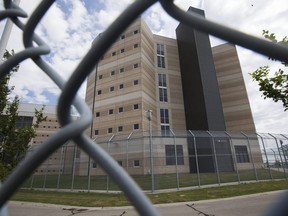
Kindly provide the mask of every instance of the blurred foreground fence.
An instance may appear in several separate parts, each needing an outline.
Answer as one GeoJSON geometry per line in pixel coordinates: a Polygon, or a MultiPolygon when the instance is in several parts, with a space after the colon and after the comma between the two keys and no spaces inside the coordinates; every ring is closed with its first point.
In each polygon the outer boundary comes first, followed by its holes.
{"type": "MultiPolygon", "coordinates": [[[[143,191],[153,192],[159,190],[172,189],[176,190],[180,188],[191,187],[200,187],[206,185],[221,185],[229,183],[238,183],[252,181],[287,179],[288,136],[283,134],[252,134],[202,131],[179,131],[175,132],[171,130],[169,134],[164,135],[159,132],[153,132],[151,142],[149,138],[150,133],[134,133],[118,135],[112,135],[94,140],[117,161],[120,166],[130,174],[143,191]],[[152,154],[149,153],[152,148],[152,154]]],[[[89,157],[73,144],[66,144],[45,161],[25,183],[22,187],[38,189],[88,191],[93,190],[108,191],[120,191],[119,187],[95,161],[89,161],[89,157]]]]}
{"type": "MultiPolygon", "coordinates": [[[[187,13],[178,8],[172,0],[138,0],[131,3],[113,23],[99,37],[76,68],[67,82],[41,57],[50,53],[49,46],[34,32],[43,17],[55,1],[51,0],[40,1],[39,5],[28,18],[27,22],[23,23],[19,18],[27,18],[27,14],[11,0],[4,0],[5,10],[0,11],[0,21],[9,18],[23,33],[23,40],[24,50],[16,54],[0,65],[0,77],[7,75],[14,66],[27,59],[31,59],[62,91],[57,108],[59,121],[62,127],[26,158],[3,183],[0,189],[0,215],[9,215],[5,204],[10,198],[25,181],[27,186],[27,180],[39,166],[60,148],[68,141],[72,140],[76,143],[71,171],[64,175],[63,169],[59,171],[54,180],[50,181],[49,163],[45,172],[43,181],[39,180],[41,187],[48,188],[51,182],[56,182],[56,187],[67,187],[65,177],[69,183],[69,188],[77,188],[78,178],[83,177],[83,182],[87,182],[87,187],[82,184],[84,188],[91,189],[97,184],[92,174],[93,166],[86,170],[86,174],[81,173],[81,166],[86,164],[84,158],[77,158],[79,148],[91,156],[95,162],[95,171],[98,163],[108,174],[104,183],[109,191],[111,187],[110,183],[114,180],[141,215],[160,215],[155,208],[129,175],[121,169],[119,165],[125,168],[124,161],[118,163],[109,156],[108,152],[113,156],[112,137],[109,142],[100,140],[96,142],[107,146],[107,151],[94,143],[85,133],[91,122],[92,117],[90,109],[77,93],[81,85],[107,50],[128,26],[141,14],[156,2],[160,2],[164,10],[171,16],[187,25],[230,42],[284,62],[288,62],[288,48],[284,45],[272,43],[240,32],[210,21],[193,13],[187,13]],[[74,121],[69,117],[72,104],[81,116],[78,120],[74,121]]],[[[177,182],[176,187],[193,182],[202,185],[206,182],[217,183],[225,182],[224,172],[236,173],[235,181],[245,179],[240,164],[249,162],[254,168],[250,169],[255,176],[255,181],[263,176],[260,171],[266,172],[271,178],[275,178],[283,168],[283,177],[286,177],[283,158],[277,138],[275,138],[277,149],[273,147],[275,158],[273,167],[273,154],[268,154],[266,149],[265,160],[256,150],[255,143],[258,139],[244,135],[246,138],[247,148],[237,143],[229,154],[228,141],[237,141],[229,136],[219,139],[211,138],[211,132],[207,135],[198,139],[194,136],[185,137],[188,150],[184,148],[186,143],[176,144],[176,136],[155,140],[158,138],[153,135],[153,146],[149,145],[152,155],[147,162],[147,143],[143,144],[145,150],[143,156],[127,154],[129,158],[136,158],[132,165],[146,167],[139,176],[151,176],[151,186],[146,189],[161,188],[163,175],[162,168],[170,166],[175,168],[174,176],[177,182]],[[204,181],[205,173],[215,173],[215,182],[209,175],[204,181]],[[193,173],[197,180],[192,180],[192,174],[184,181],[185,174],[193,173]],[[279,164],[280,168],[276,176],[274,168],[275,164],[279,164]],[[205,148],[201,149],[197,144],[201,139],[205,148]],[[209,165],[209,169],[205,171],[205,163],[209,165]],[[189,171],[184,168],[189,162],[189,171]],[[170,145],[163,145],[169,141],[170,145]]],[[[285,199],[281,199],[282,205],[272,215],[287,215],[285,199]]],[[[30,185],[35,185],[42,176],[33,175],[30,179],[30,185]]],[[[139,137],[149,143],[149,139],[139,137]]],[[[119,145],[125,141],[118,140],[119,145]]],[[[171,172],[168,168],[165,173],[171,172]]],[[[126,166],[130,169],[128,162],[126,166]]],[[[172,178],[167,177],[172,182],[172,178]]]]}

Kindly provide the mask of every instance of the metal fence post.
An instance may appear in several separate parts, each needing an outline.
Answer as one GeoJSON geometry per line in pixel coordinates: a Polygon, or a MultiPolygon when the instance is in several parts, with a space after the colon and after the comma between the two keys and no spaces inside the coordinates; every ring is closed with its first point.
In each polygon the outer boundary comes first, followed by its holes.
{"type": "Polygon", "coordinates": [[[63,172],[63,152],[64,146],[61,147],[60,159],[61,157],[60,164],[58,171],[57,184],[57,189],[59,189],[60,182],[61,172],[63,172]]]}
{"type": "MultiPolygon", "coordinates": [[[[49,163],[46,164],[46,169],[44,177],[43,188],[44,190],[46,187],[46,185],[47,175],[49,163]]],[[[46,162],[50,160],[49,157],[46,161],[46,162]]]]}
{"type": "Polygon", "coordinates": [[[269,170],[270,177],[273,181],[273,176],[271,170],[271,168],[269,162],[267,153],[263,138],[260,134],[256,133],[256,135],[258,135],[260,137],[262,144],[265,156],[267,162],[267,166],[269,170]]]}
{"type": "Polygon", "coordinates": [[[148,110],[147,112],[146,110],[146,118],[148,119],[149,123],[149,141],[150,157],[150,165],[151,181],[151,192],[154,193],[155,188],[154,171],[154,159],[153,150],[152,135],[153,137],[152,132],[152,110],[148,110]]]}
{"type": "Polygon", "coordinates": [[[277,138],[273,135],[269,133],[268,134],[275,139],[278,151],[281,162],[281,165],[283,169],[284,175],[285,173],[285,177],[287,180],[287,175],[285,167],[283,165],[283,161],[280,150],[277,138]]]}
{"type": "Polygon", "coordinates": [[[176,174],[176,180],[177,186],[177,190],[179,190],[179,177],[178,164],[178,160],[177,149],[175,137],[175,134],[172,130],[171,128],[170,131],[172,133],[173,137],[174,150],[175,158],[176,174]]]}
{"type": "Polygon", "coordinates": [[[74,148],[73,162],[72,173],[72,177],[71,190],[75,189],[74,188],[75,174],[75,167],[76,159],[77,147],[78,147],[75,143],[74,148]]]}
{"type": "Polygon", "coordinates": [[[33,187],[34,180],[35,174],[35,172],[34,172],[31,178],[30,189],[34,188],[33,187]]]}
{"type": "MultiPolygon", "coordinates": [[[[87,184],[88,192],[90,192],[91,184],[91,158],[89,155],[88,162],[88,183],[87,184]]],[[[97,137],[92,140],[94,142],[96,142],[97,137]]]]}
{"type": "Polygon", "coordinates": [[[224,133],[228,135],[230,143],[230,146],[232,154],[232,158],[235,165],[236,173],[237,173],[238,183],[240,184],[241,181],[239,173],[237,159],[236,160],[236,155],[232,139],[232,137],[227,131],[223,131],[226,132],[224,133]]]}
{"type": "MultiPolygon", "coordinates": [[[[193,141],[195,156],[196,165],[197,173],[198,182],[198,186],[201,187],[201,182],[199,169],[198,158],[197,147],[196,142],[196,138],[194,134],[190,129],[189,132],[193,137],[193,141]]],[[[189,156],[190,158],[190,155],[189,156]]]]}
{"type": "MultiPolygon", "coordinates": [[[[276,153],[271,147],[271,151],[273,152],[275,163],[277,160],[276,153]]],[[[277,168],[278,168],[278,173],[280,170],[279,169],[279,165],[277,168]]]]}
{"type": "Polygon", "coordinates": [[[213,135],[208,131],[206,131],[211,137],[213,149],[215,162],[215,166],[217,175],[218,184],[220,185],[220,178],[218,166],[217,156],[215,144],[213,135]]]}
{"type": "Polygon", "coordinates": [[[129,150],[129,141],[133,133],[133,130],[128,136],[126,140],[126,170],[128,174],[129,172],[128,173],[129,166],[129,152],[128,154],[129,150]]]}
{"type": "MultiPolygon", "coordinates": [[[[285,163],[285,165],[286,169],[288,164],[286,155],[287,151],[287,147],[285,151],[284,150],[283,143],[279,143],[281,144],[282,152],[284,157],[285,163]]],[[[283,136],[287,141],[288,139],[288,138],[282,134],[279,135],[283,136]]]]}
{"type": "MultiPolygon", "coordinates": [[[[108,141],[107,145],[108,143],[108,153],[111,157],[110,152],[111,142],[115,135],[113,134],[108,141]]],[[[110,182],[109,175],[107,175],[106,182],[106,192],[109,192],[109,186],[110,182]]]]}
{"type": "Polygon", "coordinates": [[[254,159],[252,151],[249,137],[243,132],[240,133],[242,134],[246,137],[250,153],[251,157],[252,165],[254,170],[256,181],[259,181],[258,176],[258,174],[255,166],[254,159]]]}

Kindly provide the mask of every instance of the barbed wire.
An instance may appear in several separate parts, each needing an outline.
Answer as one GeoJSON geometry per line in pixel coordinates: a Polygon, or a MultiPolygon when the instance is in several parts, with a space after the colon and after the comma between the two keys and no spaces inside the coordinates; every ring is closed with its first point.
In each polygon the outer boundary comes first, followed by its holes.
{"type": "MultiPolygon", "coordinates": [[[[80,87],[100,59],[126,28],[140,15],[158,0],[138,0],[133,2],[95,41],[90,49],[76,68],[67,82],[62,79],[57,71],[52,68],[41,56],[50,53],[50,47],[35,33],[35,29],[51,6],[54,4],[55,0],[46,0],[41,2],[28,19],[25,26],[17,17],[27,17],[27,14],[10,0],[4,0],[5,10],[0,12],[0,20],[10,18],[17,27],[23,31],[24,50],[16,54],[0,65],[0,77],[5,76],[16,65],[27,59],[32,59],[37,66],[62,90],[59,101],[57,112],[58,118],[61,125],[61,129],[42,144],[28,157],[18,166],[2,185],[0,189],[0,208],[5,208],[6,203],[16,191],[41,163],[45,161],[53,152],[69,140],[73,140],[78,146],[93,158],[110,176],[118,185],[126,195],[130,201],[141,215],[160,215],[149,200],[128,174],[120,168],[117,162],[112,159],[102,148],[94,143],[84,132],[89,126],[92,119],[92,115],[89,108],[85,103],[77,94],[80,87]],[[72,104],[76,108],[81,117],[76,120],[71,120],[70,111],[72,104]]],[[[173,4],[173,0],[159,0],[162,6],[168,14],[178,20],[190,26],[199,30],[263,54],[270,57],[286,62],[288,62],[288,48],[282,45],[274,44],[209,21],[204,18],[192,13],[186,13],[173,4]]],[[[6,210],[2,214],[7,215],[6,210]]]]}

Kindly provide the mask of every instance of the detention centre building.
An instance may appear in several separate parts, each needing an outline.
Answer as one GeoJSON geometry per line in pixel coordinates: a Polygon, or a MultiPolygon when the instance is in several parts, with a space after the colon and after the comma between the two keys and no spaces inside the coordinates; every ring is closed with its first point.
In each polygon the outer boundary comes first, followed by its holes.
{"type": "MultiPolygon", "coordinates": [[[[263,164],[260,147],[258,140],[246,90],[238,57],[236,47],[228,43],[211,48],[209,36],[192,28],[180,23],[176,30],[176,39],[161,36],[153,34],[143,19],[139,18],[126,30],[102,57],[88,79],[85,99],[93,114],[93,122],[87,133],[91,138],[105,149],[130,175],[144,175],[153,173],[162,174],[175,173],[175,166],[178,173],[231,172],[245,169],[260,168],[263,164]],[[240,135],[232,135],[240,132],[246,132],[240,135]]],[[[83,176],[105,175],[104,171],[85,153],[70,142],[57,151],[44,163],[36,170],[35,174],[54,174],[59,173],[83,176]]],[[[47,121],[42,123],[37,131],[37,136],[32,142],[35,147],[59,128],[55,112],[51,112],[47,121]]],[[[193,8],[188,9],[204,16],[204,11],[193,8]]]]}
{"type": "MultiPolygon", "coordinates": [[[[93,124],[87,133],[98,143],[102,143],[122,167],[130,167],[129,172],[133,174],[146,174],[151,172],[149,163],[150,151],[148,135],[152,132],[153,154],[157,155],[157,173],[165,173],[174,172],[174,165],[178,162],[178,169],[183,172],[215,172],[217,162],[217,169],[223,171],[231,171],[235,170],[231,151],[236,151],[235,154],[241,154],[245,159],[241,161],[241,168],[251,167],[251,162],[247,156],[250,149],[257,159],[256,163],[259,167],[262,161],[258,140],[254,137],[250,142],[250,148],[240,141],[232,150],[228,135],[224,135],[212,144],[209,134],[196,138],[179,138],[175,146],[166,139],[178,131],[220,131],[237,132],[244,131],[255,134],[255,128],[241,69],[235,46],[229,43],[211,48],[208,35],[186,26],[180,23],[176,30],[176,39],[169,38],[153,34],[142,18],[138,19],[125,31],[105,54],[88,78],[86,94],[86,102],[91,108],[93,115],[93,124]],[[143,134],[142,145],[147,147],[130,147],[129,156],[132,160],[123,159],[123,143],[114,140],[120,139],[118,134],[126,134],[125,140],[134,134],[143,134]],[[221,155],[215,160],[212,156],[214,151],[221,155]],[[196,163],[195,153],[199,157],[196,163]]],[[[84,164],[89,162],[87,154],[82,153],[80,157],[80,164],[84,164]]],[[[91,174],[102,173],[94,163],[91,174]]],[[[190,8],[191,11],[204,15],[202,10],[190,8]]],[[[88,170],[82,168],[78,170],[88,170]]]]}

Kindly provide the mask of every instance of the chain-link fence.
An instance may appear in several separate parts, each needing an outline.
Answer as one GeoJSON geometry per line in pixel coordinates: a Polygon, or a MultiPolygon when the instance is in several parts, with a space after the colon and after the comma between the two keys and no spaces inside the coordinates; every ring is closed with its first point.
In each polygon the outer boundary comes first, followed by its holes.
{"type": "MultiPolygon", "coordinates": [[[[210,185],[237,184],[249,181],[269,181],[279,179],[287,179],[287,160],[288,136],[283,134],[253,134],[200,131],[179,131],[175,132],[171,130],[169,134],[164,135],[159,132],[151,133],[151,144],[149,133],[139,133],[131,132],[130,134],[112,135],[93,140],[116,160],[119,165],[133,178],[143,191],[155,191],[198,187],[210,185]]],[[[88,191],[92,190],[103,191],[120,191],[119,187],[95,161],[89,160],[89,156],[78,148],[76,144],[65,144],[45,161],[24,184],[24,188],[38,189],[88,191]]]]}
{"type": "MultiPolygon", "coordinates": [[[[17,53],[0,66],[0,77],[5,76],[10,70],[14,66],[27,59],[32,59],[37,66],[53,80],[62,91],[58,106],[58,117],[62,127],[57,133],[46,141],[19,165],[3,184],[0,190],[0,204],[2,208],[12,195],[47,158],[69,140],[73,140],[77,145],[73,151],[77,156],[78,147],[91,156],[95,162],[101,166],[109,176],[106,181],[116,182],[118,187],[122,190],[141,215],[159,215],[153,206],[130,176],[120,168],[118,163],[110,157],[107,152],[112,151],[112,142],[109,151],[105,151],[86,136],[84,132],[89,126],[92,118],[90,110],[81,98],[77,96],[77,92],[83,82],[109,47],[134,20],[149,7],[159,1],[153,0],[138,0],[133,2],[109,27],[93,44],[91,48],[66,83],[59,75],[41,56],[50,53],[49,47],[34,31],[42,18],[53,4],[55,0],[48,0],[42,1],[29,18],[25,25],[18,17],[27,17],[25,12],[10,0],[4,0],[5,10],[0,12],[0,20],[10,18],[17,27],[23,31],[23,42],[25,47],[24,51],[17,53]],[[70,116],[70,111],[72,103],[80,114],[80,118],[74,122],[70,116]]],[[[186,13],[175,6],[171,0],[160,0],[161,5],[170,16],[192,27],[230,42],[242,46],[287,63],[287,47],[262,40],[209,21],[192,13],[186,13]]],[[[186,162],[195,163],[198,170],[204,169],[196,162],[201,159],[209,161],[210,165],[214,164],[215,175],[217,180],[211,183],[219,183],[224,182],[221,170],[230,168],[224,166],[222,160],[227,160],[226,155],[222,158],[216,153],[227,154],[227,149],[225,143],[232,139],[229,135],[223,140],[223,148],[217,149],[217,141],[212,141],[210,151],[214,151],[212,155],[204,151],[203,155],[197,152],[197,139],[187,138],[193,152],[193,144],[195,154],[191,154],[192,159],[188,159],[184,154],[181,160],[172,156],[170,160],[161,155],[167,148],[160,150],[147,161],[143,162],[148,167],[153,164],[149,172],[152,177],[151,183],[155,186],[161,185],[157,167],[164,163],[178,164],[175,168],[179,174],[176,179],[180,184],[182,172],[180,168],[181,164],[186,162]]],[[[72,175],[68,176],[71,180],[71,187],[76,187],[76,171],[77,157],[73,157],[72,175]]],[[[254,158],[252,152],[250,160],[254,161],[253,171],[260,169],[255,165],[263,160],[260,155],[254,158]]],[[[170,144],[166,152],[178,151],[178,144],[173,148],[173,139],[169,138],[170,144]]],[[[254,152],[251,142],[257,138],[248,137],[247,142],[251,144],[247,151],[254,152]]],[[[204,184],[202,172],[197,177],[198,184],[204,184]]],[[[92,174],[88,174],[88,189],[93,183],[92,174]]],[[[64,178],[60,173],[57,183],[59,187],[64,178]]],[[[284,155],[279,154],[280,163],[282,167],[284,155]]],[[[231,156],[229,160],[237,160],[237,154],[231,156]]],[[[204,141],[208,136],[200,138],[208,145],[209,141],[204,141]]],[[[255,171],[255,179],[260,178],[259,174],[255,171]]],[[[44,175],[46,179],[45,184],[48,185],[48,175],[44,175]]],[[[8,215],[4,208],[2,215],[8,215]]],[[[267,170],[272,172],[271,167],[267,166],[267,170]]],[[[236,151],[245,151],[241,147],[236,151]]],[[[243,177],[237,167],[237,173],[243,177]]],[[[247,160],[247,157],[243,156],[242,160],[247,160]]],[[[155,148],[162,145],[154,145],[155,148]]],[[[148,158],[144,154],[143,159],[148,158]]],[[[89,167],[88,172],[93,171],[89,167]]],[[[106,183],[106,188],[110,185],[106,183]]]]}

